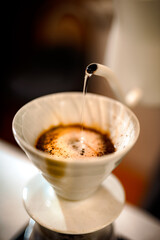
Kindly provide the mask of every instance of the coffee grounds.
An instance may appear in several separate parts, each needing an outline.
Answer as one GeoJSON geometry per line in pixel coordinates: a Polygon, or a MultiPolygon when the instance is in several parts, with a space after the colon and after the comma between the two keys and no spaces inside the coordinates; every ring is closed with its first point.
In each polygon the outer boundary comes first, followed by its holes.
{"type": "Polygon", "coordinates": [[[105,134],[98,131],[93,128],[83,127],[83,132],[81,125],[76,124],[78,125],[67,125],[65,126],[61,125],[56,127],[52,127],[46,131],[42,133],[36,142],[36,148],[40,150],[48,153],[51,155],[53,155],[65,158],[77,158],[94,157],[98,157],[115,152],[115,148],[108,134],[106,132],[105,134]]]}

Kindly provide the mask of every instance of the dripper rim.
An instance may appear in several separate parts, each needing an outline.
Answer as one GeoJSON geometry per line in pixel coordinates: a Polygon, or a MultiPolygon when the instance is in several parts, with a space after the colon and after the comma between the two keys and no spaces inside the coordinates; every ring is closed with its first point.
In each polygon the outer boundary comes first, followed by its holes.
{"type": "Polygon", "coordinates": [[[93,157],[77,158],[66,158],[60,157],[53,155],[51,155],[45,152],[39,150],[25,141],[25,140],[20,137],[16,131],[15,123],[17,117],[27,106],[41,98],[46,98],[53,95],[55,96],[59,95],[78,95],[82,97],[83,93],[74,91],[75,92],[62,92],[49,94],[42,96],[41,96],[30,101],[24,105],[18,110],[13,119],[12,124],[12,129],[15,139],[20,147],[22,146],[24,150],[28,150],[33,153],[41,157],[54,161],[54,162],[59,161],[66,163],[66,162],[72,164],[80,164],[80,165],[84,164],[86,165],[92,163],[98,164],[103,162],[110,161],[116,157],[114,156],[120,155],[124,156],[134,145],[136,142],[139,136],[140,130],[140,126],[139,121],[135,114],[124,104],[114,99],[104,96],[93,93],[87,93],[86,97],[90,97],[90,96],[107,100],[115,103],[122,106],[123,107],[128,111],[130,115],[132,115],[135,121],[137,126],[137,130],[133,141],[129,144],[123,149],[98,157],[99,156],[93,157]]]}

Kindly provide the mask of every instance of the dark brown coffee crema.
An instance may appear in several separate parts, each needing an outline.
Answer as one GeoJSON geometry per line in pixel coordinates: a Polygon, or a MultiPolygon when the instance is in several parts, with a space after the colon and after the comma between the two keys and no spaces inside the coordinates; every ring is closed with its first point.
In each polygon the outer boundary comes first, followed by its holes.
{"type": "Polygon", "coordinates": [[[83,132],[82,130],[82,126],[77,124],[78,125],[64,125],[66,126],[61,125],[56,127],[52,127],[46,131],[42,133],[36,142],[36,148],[40,150],[59,157],[68,158],[78,158],[93,157],[97,157],[101,156],[115,152],[115,148],[112,142],[107,133],[101,133],[100,131],[96,130],[93,128],[83,127],[83,132]]]}

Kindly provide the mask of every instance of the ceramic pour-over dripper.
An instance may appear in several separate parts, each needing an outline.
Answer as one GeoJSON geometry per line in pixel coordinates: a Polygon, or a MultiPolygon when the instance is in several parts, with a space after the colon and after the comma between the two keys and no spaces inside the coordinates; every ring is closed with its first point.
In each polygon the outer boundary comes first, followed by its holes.
{"type": "Polygon", "coordinates": [[[73,200],[78,200],[86,198],[96,191],[97,189],[103,181],[120,162],[126,153],[132,148],[138,137],[139,133],[139,123],[136,117],[131,110],[119,102],[105,97],[93,94],[86,94],[86,100],[84,118],[84,124],[89,127],[98,127],[104,131],[108,131],[116,149],[115,153],[94,158],[94,157],[79,159],[68,158],[64,159],[59,157],[53,156],[36,149],[35,144],[38,136],[46,129],[52,126],[56,126],[60,124],[76,124],[80,122],[80,118],[82,105],[82,93],[59,93],[38,98],[30,102],[21,108],[14,117],[13,124],[13,133],[18,143],[32,161],[39,169],[46,180],[53,186],[56,193],[66,199],[73,200]]]}

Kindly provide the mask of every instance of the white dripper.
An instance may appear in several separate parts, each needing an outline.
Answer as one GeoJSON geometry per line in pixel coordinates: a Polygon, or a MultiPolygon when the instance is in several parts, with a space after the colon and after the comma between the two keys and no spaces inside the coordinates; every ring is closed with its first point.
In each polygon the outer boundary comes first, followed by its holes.
{"type": "Polygon", "coordinates": [[[123,92],[122,88],[119,84],[119,82],[115,75],[111,70],[111,69],[106,66],[105,66],[101,64],[93,63],[89,65],[88,65],[86,69],[86,73],[88,76],[95,75],[103,77],[107,80],[114,93],[118,99],[118,100],[127,105],[130,107],[133,107],[138,104],[140,100],[142,97],[142,90],[139,88],[134,88],[131,90],[125,95],[123,92]]]}

